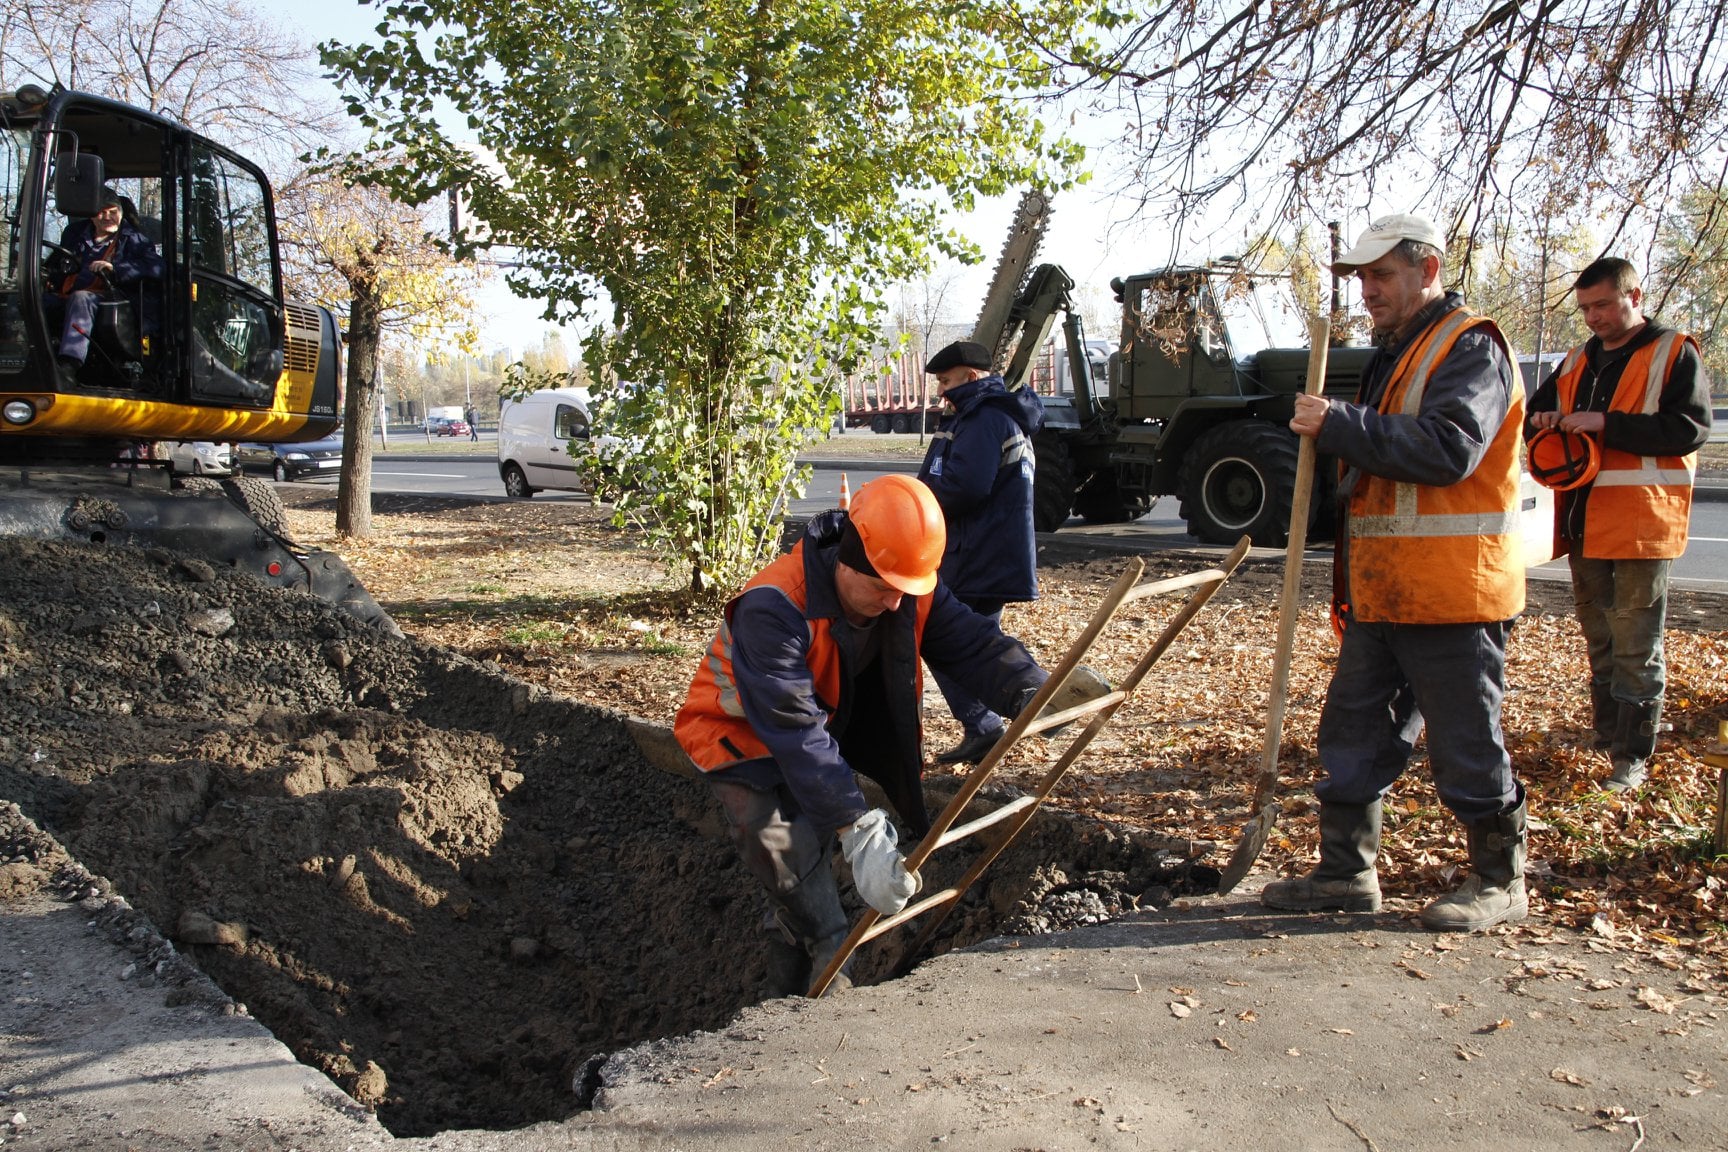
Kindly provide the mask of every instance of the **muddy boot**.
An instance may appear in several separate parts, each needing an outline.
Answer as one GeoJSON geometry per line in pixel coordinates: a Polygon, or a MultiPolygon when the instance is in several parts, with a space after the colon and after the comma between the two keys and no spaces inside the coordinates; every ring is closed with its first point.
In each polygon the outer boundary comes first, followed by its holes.
{"type": "Polygon", "coordinates": [[[1378,800],[1366,805],[1322,803],[1320,810],[1320,863],[1308,876],[1271,882],[1263,889],[1260,902],[1271,908],[1304,911],[1372,912],[1380,909],[1381,899],[1375,866],[1381,832],[1382,806],[1378,800]]]}
{"type": "MultiPolygon", "coordinates": [[[[797,984],[773,994],[778,995],[805,994],[812,979],[824,969],[846,938],[850,926],[840,902],[837,883],[831,866],[825,858],[800,884],[789,892],[771,897],[776,904],[775,919],[783,936],[779,944],[771,945],[769,980],[797,978],[797,984]],[[790,951],[795,948],[802,958],[801,966],[793,963],[790,951]],[[781,971],[776,972],[776,953],[783,949],[785,954],[778,956],[781,971]]],[[[829,992],[850,987],[850,959],[829,985],[829,992]]]]}
{"type": "Polygon", "coordinates": [[[1592,680],[1589,686],[1592,700],[1593,722],[1593,746],[1599,750],[1607,750],[1613,746],[1618,728],[1620,702],[1613,697],[1610,683],[1592,680]]]}
{"type": "Polygon", "coordinates": [[[1659,699],[1632,704],[1620,703],[1617,728],[1612,750],[1613,772],[1604,785],[1606,790],[1616,792],[1633,790],[1641,786],[1646,779],[1649,759],[1653,755],[1663,702],[1659,699]]]}
{"type": "Polygon", "coordinates": [[[1467,825],[1471,872],[1457,890],[1430,903],[1419,913],[1422,924],[1431,930],[1463,932],[1483,929],[1499,923],[1522,921],[1529,911],[1524,878],[1526,850],[1526,810],[1522,795],[1514,810],[1467,825]]]}

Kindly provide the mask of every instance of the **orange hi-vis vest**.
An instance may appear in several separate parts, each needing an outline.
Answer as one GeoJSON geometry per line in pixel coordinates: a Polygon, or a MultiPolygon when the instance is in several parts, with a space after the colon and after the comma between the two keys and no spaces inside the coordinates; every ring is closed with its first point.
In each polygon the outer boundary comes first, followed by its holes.
{"type": "MultiPolygon", "coordinates": [[[[766,745],[756,734],[745,714],[734,673],[731,619],[740,597],[756,588],[771,587],[782,593],[804,616],[808,601],[804,555],[805,541],[800,541],[790,552],[763,568],[725,608],[717,633],[692,682],[691,688],[674,724],[674,736],[701,771],[710,772],[769,755],[766,745]]],[[[843,705],[844,672],[840,647],[833,635],[831,618],[806,618],[810,638],[806,658],[818,702],[831,721],[843,705]]],[[[920,644],[934,596],[917,597],[914,642],[920,644]]],[[[915,671],[910,700],[922,699],[922,665],[913,660],[915,671]]],[[[884,617],[881,625],[888,626],[892,618],[884,617]]]]}
{"type": "MultiPolygon", "coordinates": [[[[1597,559],[1672,559],[1686,551],[1697,455],[1642,457],[1601,444],[1600,469],[1588,490],[1581,555],[1597,559]]],[[[1608,410],[1634,414],[1655,414],[1673,367],[1686,346],[1698,347],[1691,336],[1671,330],[1634,351],[1623,368],[1608,410]]],[[[1556,383],[1558,412],[1571,413],[1586,365],[1584,345],[1573,348],[1562,364],[1556,383]]]]}
{"type": "MultiPolygon", "coordinates": [[[[1444,486],[1421,485],[1363,473],[1349,503],[1348,576],[1352,618],[1368,622],[1435,624],[1476,623],[1510,619],[1522,610],[1525,600],[1524,547],[1519,528],[1519,458],[1524,401],[1522,388],[1511,385],[1509,410],[1474,471],[1457,483],[1444,486]]],[[[1378,409],[1383,415],[1418,415],[1431,374],[1464,332],[1481,326],[1505,350],[1505,340],[1491,320],[1460,306],[1430,325],[1399,357],[1378,409]]]]}

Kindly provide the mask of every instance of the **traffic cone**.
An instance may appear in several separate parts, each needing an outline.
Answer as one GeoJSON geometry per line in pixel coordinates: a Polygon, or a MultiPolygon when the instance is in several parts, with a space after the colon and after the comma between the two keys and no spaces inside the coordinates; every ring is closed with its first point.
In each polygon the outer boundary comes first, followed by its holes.
{"type": "Polygon", "coordinates": [[[847,510],[849,507],[851,496],[846,474],[843,471],[840,479],[838,501],[839,510],[847,510]]]}

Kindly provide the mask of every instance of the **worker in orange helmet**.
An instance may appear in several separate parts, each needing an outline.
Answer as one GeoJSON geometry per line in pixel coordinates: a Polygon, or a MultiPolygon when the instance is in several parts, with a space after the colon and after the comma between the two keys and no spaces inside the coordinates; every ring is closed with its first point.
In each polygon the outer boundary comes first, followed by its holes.
{"type": "Polygon", "coordinates": [[[768,994],[800,993],[833,956],[849,931],[830,857],[836,833],[859,896],[884,915],[900,911],[920,885],[906,869],[888,813],[867,803],[854,772],[877,782],[909,834],[921,837],[930,827],[922,791],[921,660],[951,676],[1005,715],[1016,715],[1048,677],[1021,644],[953,596],[937,579],[945,542],[944,514],[928,487],[910,476],[890,474],[861,485],[848,508],[817,515],[793,549],[760,571],[726,607],[719,630],[699,667],[676,719],[674,733],[720,801],[741,858],[770,896],[768,994]]]}

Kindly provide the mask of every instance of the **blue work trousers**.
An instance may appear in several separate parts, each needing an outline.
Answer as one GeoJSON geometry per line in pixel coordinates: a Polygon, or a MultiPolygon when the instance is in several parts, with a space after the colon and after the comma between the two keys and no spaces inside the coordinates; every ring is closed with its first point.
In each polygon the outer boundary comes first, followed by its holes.
{"type": "Polygon", "coordinates": [[[1407,766],[1426,719],[1428,760],[1437,792],[1444,803],[1465,823],[1474,823],[1513,809],[1519,794],[1501,731],[1505,646],[1512,622],[1433,625],[1352,622],[1347,626],[1320,720],[1317,748],[1326,774],[1314,791],[1322,803],[1361,805],[1380,799],[1407,766]]]}
{"type": "MultiPolygon", "coordinates": [[[[967,737],[1000,730],[1004,723],[1003,718],[951,678],[932,669],[931,674],[953,716],[962,726],[967,737]]],[[[988,618],[999,627],[1004,604],[1002,600],[978,600],[956,597],[980,614],[988,618]]]]}
{"type": "Polygon", "coordinates": [[[1609,687],[1611,696],[1619,702],[1636,705],[1662,700],[1665,687],[1664,627],[1671,559],[1592,559],[1570,554],[1569,559],[1574,595],[1575,612],[1586,642],[1592,685],[1609,687]]]}
{"type": "Polygon", "coordinates": [[[51,293],[45,294],[44,301],[49,318],[62,324],[62,335],[57,351],[58,357],[82,364],[87,359],[91,333],[97,308],[103,297],[99,292],[79,290],[66,297],[51,293]]]}

